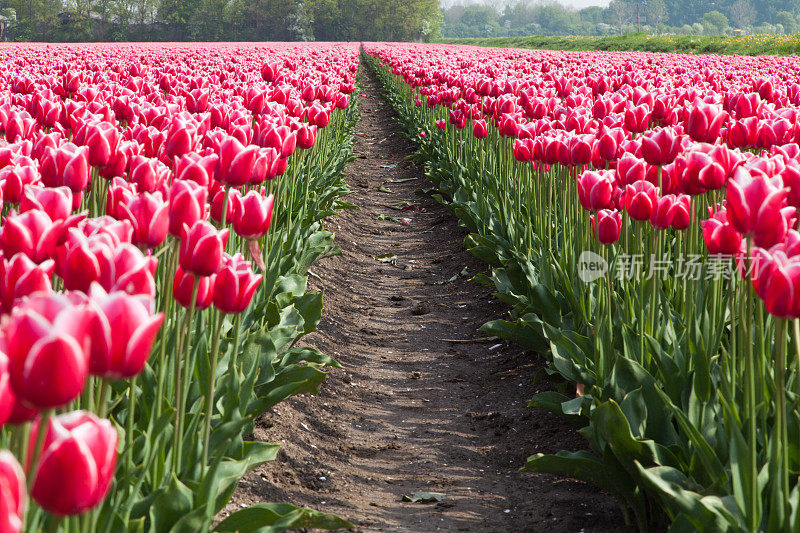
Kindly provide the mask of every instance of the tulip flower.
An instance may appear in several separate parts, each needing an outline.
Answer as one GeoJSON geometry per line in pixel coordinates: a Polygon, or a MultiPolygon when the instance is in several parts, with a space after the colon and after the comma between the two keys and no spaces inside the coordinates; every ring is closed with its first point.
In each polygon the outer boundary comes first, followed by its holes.
{"type": "Polygon", "coordinates": [[[216,171],[217,180],[227,185],[237,187],[245,184],[250,181],[254,171],[260,154],[258,146],[244,146],[239,141],[232,137],[228,137],[221,143],[219,151],[219,159],[216,171]]]}
{"type": "Polygon", "coordinates": [[[194,181],[184,180],[175,180],[172,185],[169,194],[169,234],[179,239],[184,224],[190,227],[199,220],[205,219],[206,211],[207,188],[194,181]]]}
{"type": "Polygon", "coordinates": [[[656,166],[662,166],[671,163],[679,153],[681,146],[681,138],[671,129],[665,128],[652,133],[646,134],[640,137],[643,157],[648,164],[656,166]]]}
{"type": "Polygon", "coordinates": [[[669,194],[660,198],[656,207],[651,216],[650,222],[653,227],[662,230],[671,227],[678,230],[684,230],[690,225],[691,219],[691,200],[689,196],[685,195],[679,195],[669,194]]]}
{"type": "Polygon", "coordinates": [[[619,210],[601,209],[596,214],[590,215],[590,220],[593,234],[600,243],[605,245],[614,243],[619,239],[621,231],[622,219],[619,210]]]}
{"type": "Polygon", "coordinates": [[[119,130],[112,124],[108,122],[99,122],[92,125],[87,125],[84,136],[83,144],[88,147],[88,161],[90,165],[97,167],[105,167],[111,163],[116,152],[121,138],[119,130]]]}
{"type": "Polygon", "coordinates": [[[718,105],[706,104],[702,102],[698,102],[688,111],[684,124],[686,132],[691,138],[698,142],[714,143],[719,137],[720,131],[723,125],[727,120],[728,116],[718,105]]]}
{"type": "Polygon", "coordinates": [[[4,201],[11,204],[19,203],[24,193],[24,189],[28,186],[40,182],[40,176],[35,166],[26,164],[20,164],[9,166],[0,170],[0,189],[4,201]]]}
{"type": "Polygon", "coordinates": [[[34,424],[30,441],[32,446],[39,431],[45,431],[44,447],[39,460],[31,492],[32,499],[45,510],[59,516],[70,516],[83,513],[97,506],[105,497],[111,485],[116,464],[118,435],[110,421],[97,418],[94,414],[84,411],[76,411],[49,418],[47,429],[40,428],[38,423],[34,424]]]}
{"type": "Polygon", "coordinates": [[[151,303],[147,297],[133,296],[120,291],[107,293],[96,283],[91,290],[92,311],[91,316],[91,347],[89,361],[89,371],[92,375],[109,379],[129,378],[138,375],[143,369],[148,359],[156,335],[164,319],[163,313],[153,315],[149,308],[151,303]]]}
{"type": "Polygon", "coordinates": [[[207,276],[217,273],[222,266],[222,258],[229,231],[225,229],[218,232],[210,223],[201,220],[196,222],[192,227],[185,226],[181,239],[179,254],[179,264],[184,271],[196,276],[207,276]]]}
{"type": "Polygon", "coordinates": [[[478,119],[473,121],[473,135],[475,138],[482,139],[486,138],[488,134],[488,129],[486,121],[483,119],[478,119]]]}
{"type": "Polygon", "coordinates": [[[33,185],[25,188],[20,204],[20,211],[24,212],[32,210],[40,210],[45,212],[54,221],[63,221],[70,217],[73,207],[73,195],[68,187],[45,188],[33,185]]]}
{"type": "Polygon", "coordinates": [[[297,147],[307,150],[314,146],[317,136],[317,126],[304,124],[297,132],[297,147]]]}
{"type": "Polygon", "coordinates": [[[90,175],[89,168],[88,149],[84,147],[79,147],[71,143],[66,143],[57,148],[49,150],[42,160],[41,167],[42,182],[48,187],[66,186],[74,193],[79,193],[85,190],[89,182],[90,175]]]}
{"type": "Polygon", "coordinates": [[[149,158],[142,156],[134,156],[130,163],[130,170],[129,181],[137,186],[137,191],[150,193],[158,191],[165,192],[166,186],[170,176],[170,171],[168,167],[156,159],[149,158]]]}
{"type": "Polygon", "coordinates": [[[232,223],[234,231],[242,237],[249,240],[258,239],[266,235],[271,223],[274,197],[271,195],[264,197],[254,190],[247,193],[244,197],[237,195],[231,197],[230,200],[233,205],[233,212],[232,223]]]}
{"type": "Polygon", "coordinates": [[[197,282],[197,289],[195,305],[195,309],[200,310],[206,309],[212,304],[216,275],[198,277],[187,273],[178,265],[173,281],[173,296],[176,302],[183,307],[187,309],[191,306],[191,300],[195,282],[197,282]]]}
{"type": "Polygon", "coordinates": [[[788,319],[800,317],[800,257],[787,258],[782,252],[771,253],[769,259],[769,265],[760,272],[758,278],[759,294],[767,311],[774,316],[788,319]]]}
{"type": "Polygon", "coordinates": [[[223,266],[217,274],[214,284],[213,299],[214,306],[223,313],[236,314],[243,312],[248,306],[262,278],[261,274],[256,276],[251,270],[249,261],[245,261],[240,253],[232,257],[226,255],[223,259],[223,266]]]}
{"type": "Polygon", "coordinates": [[[202,156],[197,153],[191,152],[176,160],[175,165],[175,174],[176,180],[183,181],[188,180],[193,181],[202,186],[208,187],[213,180],[215,171],[218,161],[218,156],[213,154],[202,156]]]}
{"type": "Polygon", "coordinates": [[[738,167],[733,176],[727,183],[726,189],[727,215],[735,229],[741,234],[753,236],[753,241],[757,247],[767,248],[782,241],[788,230],[788,222],[785,215],[781,210],[786,207],[787,191],[784,187],[780,177],[768,178],[758,176],[754,178],[749,170],[743,167],[738,167]]]}
{"type": "Polygon", "coordinates": [[[727,213],[723,207],[714,212],[711,218],[701,222],[702,234],[709,254],[734,255],[738,253],[741,248],[742,240],[742,235],[732,226],[728,220],[727,213]]]}
{"type": "Polygon", "coordinates": [[[611,207],[611,202],[612,194],[614,187],[614,173],[607,171],[587,171],[582,174],[578,180],[578,190],[579,200],[583,208],[589,211],[597,211],[611,207]]]}
{"type": "Polygon", "coordinates": [[[22,531],[27,498],[24,473],[22,467],[13,455],[7,450],[0,450],[0,530],[4,533],[18,533],[22,531]]]}
{"type": "Polygon", "coordinates": [[[49,292],[51,288],[51,281],[55,266],[53,260],[49,260],[36,264],[23,253],[18,253],[9,259],[0,254],[0,300],[3,312],[7,313],[12,310],[15,300],[37,292],[49,292]]]}
{"type": "Polygon", "coordinates": [[[121,204],[122,218],[131,222],[133,229],[132,243],[141,248],[154,248],[162,244],[166,238],[170,220],[169,205],[163,198],[160,191],[152,194],[142,193],[132,198],[126,203],[121,204]]]}
{"type": "Polygon", "coordinates": [[[0,230],[0,247],[7,258],[19,253],[24,253],[35,262],[42,263],[53,256],[57,244],[63,233],[64,228],[63,223],[52,220],[44,211],[33,209],[23,213],[10,215],[6,219],[5,223],[0,230]]]}
{"type": "Polygon", "coordinates": [[[87,315],[85,307],[75,305],[64,296],[40,293],[29,298],[16,307],[4,329],[12,388],[17,398],[38,409],[50,409],[63,406],[76,399],[83,389],[88,370],[88,355],[86,351],[88,340],[86,333],[87,315]]]}
{"type": "Polygon", "coordinates": [[[642,180],[626,186],[624,193],[625,210],[631,219],[638,221],[645,221],[650,219],[658,203],[659,192],[658,188],[651,183],[647,181],[642,180]]]}

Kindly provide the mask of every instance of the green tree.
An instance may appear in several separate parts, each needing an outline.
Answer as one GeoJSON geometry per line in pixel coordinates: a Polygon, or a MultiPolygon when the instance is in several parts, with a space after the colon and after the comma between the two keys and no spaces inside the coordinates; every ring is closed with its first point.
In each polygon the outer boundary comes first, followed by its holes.
{"type": "Polygon", "coordinates": [[[658,26],[666,22],[668,15],[667,9],[664,0],[649,0],[647,7],[647,20],[655,29],[658,33],[658,26]]]}
{"type": "Polygon", "coordinates": [[[785,34],[793,34],[798,32],[798,26],[796,18],[790,12],[786,11],[778,11],[775,15],[773,22],[776,24],[780,24],[783,26],[785,34]]]}
{"type": "Polygon", "coordinates": [[[704,15],[701,21],[705,32],[709,34],[723,34],[729,27],[729,23],[727,17],[719,11],[714,10],[709,12],[704,15]]]}

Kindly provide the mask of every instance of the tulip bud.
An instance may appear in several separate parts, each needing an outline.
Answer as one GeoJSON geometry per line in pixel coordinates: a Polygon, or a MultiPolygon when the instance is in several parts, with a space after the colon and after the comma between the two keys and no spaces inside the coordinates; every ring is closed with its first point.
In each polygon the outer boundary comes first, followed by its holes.
{"type": "Polygon", "coordinates": [[[10,260],[0,254],[0,303],[2,303],[2,310],[7,313],[11,311],[16,300],[25,296],[38,292],[49,292],[51,288],[51,281],[55,266],[53,260],[47,260],[40,264],[33,263],[25,254],[17,253],[10,260]]]}
{"type": "Polygon", "coordinates": [[[689,196],[685,195],[679,195],[669,194],[660,198],[656,207],[651,216],[650,222],[653,227],[662,230],[671,227],[678,230],[683,230],[687,228],[691,221],[691,200],[689,196]]]}
{"type": "Polygon", "coordinates": [[[728,221],[727,213],[725,208],[721,208],[709,219],[701,222],[702,234],[709,254],[716,255],[736,255],[741,248],[742,236],[728,221]]]}
{"type": "Polygon", "coordinates": [[[727,182],[726,191],[727,215],[735,229],[743,235],[752,235],[756,246],[767,248],[782,241],[788,230],[788,222],[781,210],[786,207],[787,191],[779,177],[769,178],[758,176],[754,178],[749,170],[743,167],[737,167],[733,177],[727,182]]]}
{"type": "Polygon", "coordinates": [[[88,161],[90,165],[97,167],[104,167],[111,163],[116,152],[121,138],[120,132],[113,124],[106,122],[100,122],[93,125],[88,125],[85,132],[84,145],[88,147],[88,161]]]}
{"type": "Polygon", "coordinates": [[[7,257],[12,257],[17,253],[23,253],[35,262],[40,263],[45,261],[53,256],[57,243],[63,233],[63,224],[59,222],[53,222],[46,212],[39,210],[30,210],[23,213],[10,215],[6,219],[5,223],[0,230],[0,247],[7,257]]]}
{"type": "Polygon", "coordinates": [[[478,119],[473,121],[473,135],[475,138],[482,139],[486,138],[488,135],[488,127],[486,121],[483,119],[478,119]]]}

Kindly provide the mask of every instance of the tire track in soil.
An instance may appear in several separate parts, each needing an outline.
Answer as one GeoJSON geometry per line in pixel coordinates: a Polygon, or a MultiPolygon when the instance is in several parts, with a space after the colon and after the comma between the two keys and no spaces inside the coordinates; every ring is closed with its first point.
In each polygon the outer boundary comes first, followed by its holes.
{"type": "Polygon", "coordinates": [[[376,79],[366,78],[360,100],[361,118],[356,128],[355,159],[346,169],[346,179],[353,193],[346,198],[361,210],[345,210],[326,221],[344,255],[324,259],[311,268],[322,280],[311,279],[312,289],[325,289],[323,317],[318,330],[303,340],[338,359],[346,369],[332,371],[317,396],[303,395],[284,401],[257,421],[255,438],[282,444],[277,460],[261,467],[241,481],[227,512],[259,502],[286,502],[343,516],[357,526],[357,531],[625,531],[620,510],[612,497],[583,482],[516,471],[530,454],[582,449],[584,441],[571,425],[546,411],[525,406],[532,395],[549,387],[548,383],[531,384],[543,360],[514,345],[480,341],[479,325],[505,314],[505,306],[492,297],[492,289],[467,280],[487,267],[461,247],[466,232],[448,210],[431,199],[415,197],[414,190],[428,186],[419,167],[401,158],[413,152],[413,144],[402,138],[392,110],[379,91],[376,79]],[[440,504],[404,503],[400,498],[415,491],[443,492],[447,498],[440,504]],[[401,202],[414,202],[426,212],[396,211],[387,206],[401,202]],[[374,257],[388,252],[397,255],[397,264],[379,262],[374,257]],[[381,215],[413,218],[409,226],[377,217],[381,215]],[[446,339],[471,340],[456,343],[446,339]]]}

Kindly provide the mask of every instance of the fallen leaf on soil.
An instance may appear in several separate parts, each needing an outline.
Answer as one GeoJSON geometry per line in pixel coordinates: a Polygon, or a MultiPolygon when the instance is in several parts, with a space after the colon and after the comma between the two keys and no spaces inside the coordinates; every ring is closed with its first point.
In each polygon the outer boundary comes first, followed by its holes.
{"type": "Polygon", "coordinates": [[[383,185],[380,185],[378,189],[380,192],[391,193],[392,191],[383,185]]]}
{"type": "Polygon", "coordinates": [[[386,253],[375,256],[375,259],[380,262],[396,264],[398,259],[396,255],[392,253],[386,253]]]}
{"type": "Polygon", "coordinates": [[[405,495],[401,498],[403,502],[426,503],[430,503],[441,502],[445,500],[446,496],[444,493],[428,492],[420,491],[416,491],[409,495],[405,495]]]}
{"type": "Polygon", "coordinates": [[[381,214],[383,215],[380,215],[375,219],[385,221],[400,222],[399,218],[381,214]]]}

